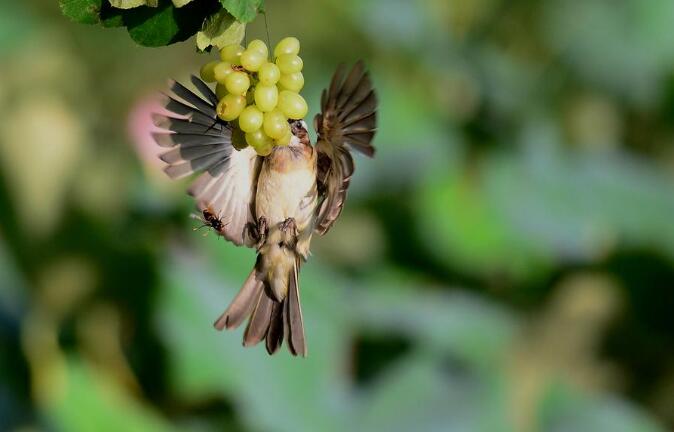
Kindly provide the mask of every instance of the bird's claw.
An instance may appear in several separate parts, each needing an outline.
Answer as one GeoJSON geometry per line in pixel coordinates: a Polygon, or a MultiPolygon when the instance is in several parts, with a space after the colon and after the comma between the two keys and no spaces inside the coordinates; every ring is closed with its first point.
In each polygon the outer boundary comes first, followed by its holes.
{"type": "Polygon", "coordinates": [[[294,237],[298,235],[297,226],[294,218],[290,217],[280,223],[280,229],[281,231],[294,237]]]}
{"type": "Polygon", "coordinates": [[[245,241],[247,245],[254,245],[257,250],[258,250],[265,244],[268,233],[268,224],[266,219],[263,215],[257,220],[257,224],[252,222],[247,224],[246,227],[245,234],[249,240],[245,241]]]}
{"type": "Polygon", "coordinates": [[[256,249],[259,250],[266,241],[266,239],[268,232],[268,226],[266,218],[262,215],[258,220],[256,229],[257,233],[257,239],[256,249]]]}

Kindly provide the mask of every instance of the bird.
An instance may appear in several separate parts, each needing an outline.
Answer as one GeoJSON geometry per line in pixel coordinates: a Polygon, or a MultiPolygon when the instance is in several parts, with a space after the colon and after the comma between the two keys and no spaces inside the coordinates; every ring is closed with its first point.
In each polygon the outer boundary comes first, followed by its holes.
{"type": "Polygon", "coordinates": [[[257,254],[254,266],[236,296],[214,323],[216,330],[235,329],[248,319],[243,336],[243,345],[247,347],[265,341],[266,351],[271,355],[277,352],[285,339],[291,355],[305,357],[307,352],[300,298],[299,271],[309,257],[312,235],[326,235],[341,214],[355,167],[352,153],[356,151],[370,158],[374,157],[375,148],[372,144],[377,128],[377,98],[369,73],[361,60],[348,70],[342,63],[321,95],[321,112],[315,116],[316,144],[311,144],[305,120],[288,120],[292,135],[288,146],[275,146],[269,155],[260,157],[252,147],[240,147],[233,136],[234,125],[219,118],[216,113],[218,98],[207,84],[195,76],[189,78],[198,94],[176,81],[169,81],[170,93],[163,94],[163,112],[152,113],[153,123],[162,130],[153,134],[156,144],[168,148],[159,155],[170,178],[177,179],[199,174],[187,190],[194,199],[198,211],[217,223],[216,232],[235,245],[254,248],[257,254]]]}

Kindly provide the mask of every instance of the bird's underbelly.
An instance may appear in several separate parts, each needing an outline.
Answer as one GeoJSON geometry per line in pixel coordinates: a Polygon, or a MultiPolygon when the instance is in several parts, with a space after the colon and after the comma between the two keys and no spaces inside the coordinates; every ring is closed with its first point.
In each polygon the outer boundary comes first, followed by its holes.
{"type": "Polygon", "coordinates": [[[309,169],[300,169],[281,172],[264,167],[259,177],[256,201],[256,214],[258,218],[264,215],[270,227],[289,218],[294,218],[300,231],[307,227],[312,218],[316,202],[316,181],[314,173],[309,169]]]}

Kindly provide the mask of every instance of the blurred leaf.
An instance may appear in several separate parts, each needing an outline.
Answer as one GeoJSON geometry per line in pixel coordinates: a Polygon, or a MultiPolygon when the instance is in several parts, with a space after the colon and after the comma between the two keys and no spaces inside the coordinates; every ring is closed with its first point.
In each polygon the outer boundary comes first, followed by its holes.
{"type": "Polygon", "coordinates": [[[561,143],[560,133],[552,123],[539,119],[524,129],[521,140],[523,148],[520,153],[494,153],[488,156],[478,171],[459,176],[448,176],[442,181],[432,178],[419,196],[418,214],[421,232],[436,257],[448,265],[460,267],[470,272],[485,275],[503,272],[515,277],[531,277],[550,267],[555,260],[594,261],[610,252],[617,244],[626,243],[638,247],[656,245],[674,260],[674,235],[669,227],[669,215],[674,214],[674,200],[671,195],[674,179],[671,175],[660,173],[655,165],[621,152],[589,154],[567,150],[561,143]]]}
{"type": "Polygon", "coordinates": [[[243,23],[247,23],[253,21],[257,15],[257,13],[261,11],[263,7],[264,0],[220,0],[220,2],[226,10],[238,20],[243,23]]]}
{"type": "Polygon", "coordinates": [[[169,431],[173,428],[163,419],[123,389],[110,377],[100,370],[92,370],[76,360],[70,360],[68,364],[66,394],[47,409],[48,413],[60,430],[83,432],[98,430],[123,431],[169,431]]]}
{"type": "Polygon", "coordinates": [[[100,22],[99,12],[100,13],[103,0],[59,0],[59,3],[62,13],[74,21],[85,24],[95,24],[100,22]]]}
{"type": "Polygon", "coordinates": [[[213,15],[207,19],[202,30],[197,33],[196,40],[197,48],[202,51],[211,46],[215,46],[219,48],[229,44],[238,44],[243,40],[245,33],[245,24],[238,21],[229,13],[223,9],[219,12],[213,15]]]}
{"type": "Polygon", "coordinates": [[[108,0],[113,7],[123,9],[128,9],[137,7],[142,6],[157,7],[159,0],[108,0]]]}
{"type": "Polygon", "coordinates": [[[413,355],[401,361],[385,373],[371,389],[364,393],[360,399],[358,430],[371,431],[493,431],[507,432],[513,431],[505,406],[506,394],[499,380],[491,380],[445,366],[440,359],[425,355],[413,355]]]}
{"type": "Polygon", "coordinates": [[[478,180],[468,176],[456,176],[446,178],[443,182],[434,180],[422,189],[422,193],[418,197],[418,217],[421,234],[434,255],[447,264],[469,272],[485,275],[492,273],[504,272],[512,277],[530,276],[532,271],[541,271],[545,261],[544,257],[538,257],[528,245],[522,243],[502,212],[485,198],[482,184],[478,180]]]}
{"type": "Polygon", "coordinates": [[[628,403],[609,396],[588,396],[578,393],[562,383],[558,382],[550,385],[540,401],[538,416],[538,430],[553,431],[593,432],[598,431],[623,432],[664,432],[664,428],[648,418],[635,407],[628,403]]]}
{"type": "Polygon", "coordinates": [[[508,312],[477,297],[461,292],[448,293],[428,291],[413,282],[401,282],[402,276],[392,271],[379,274],[375,278],[362,284],[368,288],[349,290],[348,301],[344,308],[350,316],[350,322],[369,332],[402,335],[423,344],[426,350],[432,350],[444,355],[449,354],[475,367],[483,367],[487,368],[503,359],[512,340],[516,322],[508,312]]]}
{"type": "Polygon", "coordinates": [[[674,48],[670,34],[671,24],[674,20],[674,2],[667,0],[623,0],[617,8],[614,2],[602,0],[590,0],[574,4],[549,0],[544,3],[545,11],[541,25],[543,35],[551,46],[574,71],[580,75],[580,79],[593,87],[604,89],[638,104],[651,105],[658,102],[666,80],[669,76],[674,65],[674,48]]]}

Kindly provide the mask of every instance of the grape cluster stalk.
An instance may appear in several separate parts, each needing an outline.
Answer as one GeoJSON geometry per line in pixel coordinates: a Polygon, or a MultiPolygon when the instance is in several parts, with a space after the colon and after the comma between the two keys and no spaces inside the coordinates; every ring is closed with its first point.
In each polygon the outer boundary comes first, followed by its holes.
{"type": "Polygon", "coordinates": [[[288,120],[300,120],[306,116],[308,109],[306,101],[299,93],[304,85],[304,78],[302,74],[303,62],[299,55],[300,43],[298,39],[293,37],[285,37],[274,48],[272,61],[270,61],[268,47],[264,42],[258,39],[251,41],[246,48],[237,44],[224,46],[220,51],[220,60],[207,63],[201,68],[200,75],[203,80],[210,83],[216,83],[215,91],[219,102],[216,111],[219,118],[230,123],[233,128],[233,144],[240,149],[249,145],[254,148],[259,155],[265,156],[271,153],[274,146],[288,145],[292,135],[288,120]]]}

